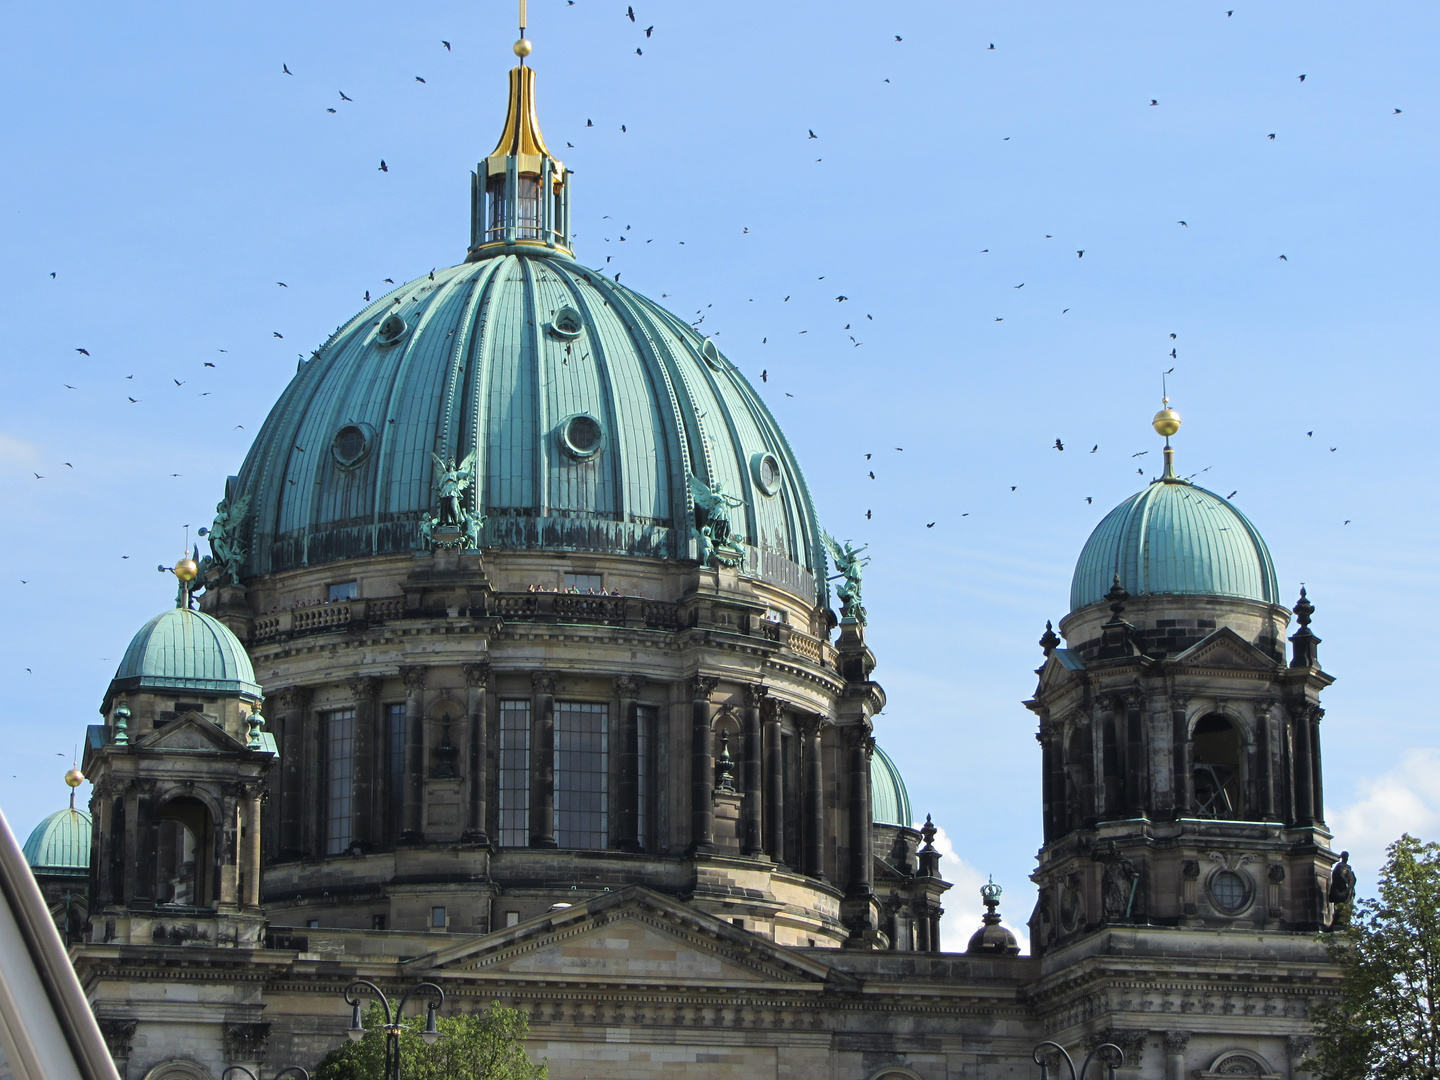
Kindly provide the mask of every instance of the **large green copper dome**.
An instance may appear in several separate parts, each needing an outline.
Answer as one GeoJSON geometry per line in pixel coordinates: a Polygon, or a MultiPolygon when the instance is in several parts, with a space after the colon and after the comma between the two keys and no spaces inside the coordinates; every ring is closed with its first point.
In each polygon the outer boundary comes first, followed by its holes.
{"type": "Polygon", "coordinates": [[[33,870],[54,875],[83,876],[89,871],[92,825],[90,815],[71,807],[50,814],[35,827],[23,846],[23,855],[33,870]]]}
{"type": "Polygon", "coordinates": [[[732,531],[745,549],[743,570],[814,597],[824,560],[810,495],[784,436],[754,389],[712,343],[666,309],[558,252],[512,247],[424,276],[379,299],[341,327],[299,371],[268,418],[229,494],[233,505],[247,498],[244,577],[364,555],[412,551],[420,538],[421,519],[437,507],[434,454],[460,463],[474,454],[475,508],[486,517],[477,539],[481,549],[577,551],[698,559],[689,475],[744,502],[730,513],[732,531]]]}
{"type": "Polygon", "coordinates": [[[897,766],[877,745],[873,750],[870,765],[872,793],[872,821],[876,823],[894,825],[910,828],[914,825],[908,792],[897,766]]]}
{"type": "Polygon", "coordinates": [[[113,678],[106,700],[116,693],[134,690],[183,691],[240,695],[260,699],[261,693],[250,659],[243,645],[223,623],[201,612],[177,606],[151,619],[134,635],[113,678]]]}
{"type": "Polygon", "coordinates": [[[1118,574],[1123,588],[1132,595],[1185,594],[1236,597],[1278,605],[1280,601],[1271,555],[1257,529],[1235,506],[1214,493],[1170,476],[1156,481],[1115,508],[1097,526],[1083,548],[1072,579],[1070,610],[1101,602],[1118,574]]]}

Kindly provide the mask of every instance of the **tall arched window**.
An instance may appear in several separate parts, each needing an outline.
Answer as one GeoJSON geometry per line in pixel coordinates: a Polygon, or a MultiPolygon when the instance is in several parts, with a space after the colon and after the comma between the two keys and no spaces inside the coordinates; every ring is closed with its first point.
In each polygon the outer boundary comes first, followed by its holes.
{"type": "Polygon", "coordinates": [[[1241,777],[1242,740],[1232,720],[1217,714],[1211,714],[1200,719],[1195,726],[1192,737],[1192,766],[1195,814],[1201,818],[1240,819],[1245,815],[1241,777]]]}
{"type": "Polygon", "coordinates": [[[213,829],[209,809],[196,798],[178,797],[166,803],[159,812],[156,896],[158,902],[193,907],[210,907],[213,903],[213,829]]]}

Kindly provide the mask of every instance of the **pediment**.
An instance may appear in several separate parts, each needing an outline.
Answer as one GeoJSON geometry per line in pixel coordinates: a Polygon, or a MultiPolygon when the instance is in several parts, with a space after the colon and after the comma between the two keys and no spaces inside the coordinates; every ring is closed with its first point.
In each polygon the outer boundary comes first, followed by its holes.
{"type": "Polygon", "coordinates": [[[1071,650],[1057,648],[1051,651],[1038,673],[1039,677],[1037,696],[1049,690],[1066,684],[1073,680],[1076,672],[1085,670],[1085,666],[1078,653],[1071,650]]]}
{"type": "Polygon", "coordinates": [[[182,715],[151,731],[131,745],[148,750],[166,750],[234,752],[245,749],[244,745],[234,739],[212,721],[196,713],[191,712],[182,715]]]}
{"type": "Polygon", "coordinates": [[[1228,627],[1222,627],[1203,640],[1175,657],[1174,663],[1189,666],[1273,672],[1277,665],[1275,660],[1228,627]]]}
{"type": "Polygon", "coordinates": [[[407,967],[417,971],[441,969],[451,972],[473,971],[491,977],[567,979],[601,982],[653,983],[659,981],[732,986],[741,984],[822,983],[832,975],[827,966],[714,917],[636,885],[493,933],[477,937],[410,962],[407,967]]]}

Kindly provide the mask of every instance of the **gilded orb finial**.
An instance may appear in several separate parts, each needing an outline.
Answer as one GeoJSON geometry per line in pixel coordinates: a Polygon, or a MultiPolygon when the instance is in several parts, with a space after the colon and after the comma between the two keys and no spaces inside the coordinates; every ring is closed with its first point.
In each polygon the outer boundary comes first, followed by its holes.
{"type": "Polygon", "coordinates": [[[1152,425],[1156,432],[1167,439],[1177,433],[1181,426],[1182,422],[1180,414],[1175,410],[1169,408],[1169,399],[1165,397],[1162,401],[1163,408],[1156,413],[1152,421],[1152,425]]]}
{"type": "Polygon", "coordinates": [[[73,767],[64,774],[64,782],[73,789],[79,786],[85,779],[84,775],[78,767],[73,767]]]}
{"type": "Polygon", "coordinates": [[[529,56],[533,51],[533,46],[532,42],[525,38],[521,38],[514,43],[513,50],[516,56],[522,59],[529,56]]]}
{"type": "Polygon", "coordinates": [[[185,555],[174,564],[173,571],[176,577],[183,582],[193,581],[198,575],[198,564],[191,556],[185,555]]]}

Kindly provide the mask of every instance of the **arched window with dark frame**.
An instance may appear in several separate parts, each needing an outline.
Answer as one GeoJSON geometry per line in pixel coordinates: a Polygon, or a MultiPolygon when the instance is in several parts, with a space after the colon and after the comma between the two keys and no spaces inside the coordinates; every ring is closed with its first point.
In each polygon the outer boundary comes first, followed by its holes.
{"type": "Polygon", "coordinates": [[[1208,714],[1197,722],[1192,733],[1192,768],[1195,815],[1202,818],[1241,820],[1246,816],[1241,770],[1243,746],[1240,732],[1232,720],[1219,714],[1208,714]]]}

